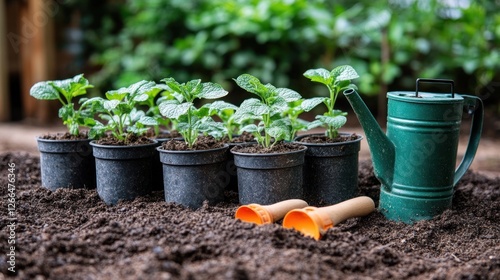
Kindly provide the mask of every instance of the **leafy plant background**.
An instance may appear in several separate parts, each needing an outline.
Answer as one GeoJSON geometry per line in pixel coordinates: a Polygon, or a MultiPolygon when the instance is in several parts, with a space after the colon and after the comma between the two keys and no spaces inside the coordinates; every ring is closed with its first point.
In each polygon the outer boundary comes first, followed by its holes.
{"type": "MultiPolygon", "coordinates": [[[[242,92],[231,79],[243,73],[249,73],[268,83],[297,90],[305,97],[328,95],[321,86],[312,84],[301,75],[306,69],[322,67],[328,69],[344,64],[350,64],[359,72],[360,78],[354,81],[367,99],[370,105],[378,105],[381,115],[385,115],[385,92],[392,90],[414,90],[416,77],[455,79],[457,92],[480,95],[495,115],[500,113],[499,98],[497,92],[500,88],[500,60],[500,15],[497,11],[500,1],[444,0],[369,0],[354,1],[312,0],[126,0],[104,1],[99,4],[99,11],[87,1],[73,0],[65,6],[70,10],[79,10],[82,16],[81,25],[85,35],[85,53],[97,70],[89,79],[100,89],[118,88],[143,79],[157,81],[170,75],[181,82],[199,78],[219,83],[231,92],[242,92]]],[[[237,104],[249,95],[230,93],[228,100],[237,104]]],[[[428,90],[448,90],[432,87],[428,90]]]]}

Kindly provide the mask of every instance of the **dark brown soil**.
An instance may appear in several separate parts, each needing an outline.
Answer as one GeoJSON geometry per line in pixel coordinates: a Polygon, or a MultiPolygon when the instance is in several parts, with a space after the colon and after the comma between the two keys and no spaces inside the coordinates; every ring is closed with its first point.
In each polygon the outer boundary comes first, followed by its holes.
{"type": "Polygon", "coordinates": [[[242,134],[235,136],[234,135],[230,141],[229,138],[227,136],[222,139],[224,143],[240,143],[255,142],[254,136],[250,133],[246,132],[243,132],[242,134]]]}
{"type": "Polygon", "coordinates": [[[121,140],[116,138],[112,136],[108,136],[100,139],[96,141],[96,143],[101,145],[120,146],[131,146],[148,144],[152,143],[151,139],[148,138],[144,136],[139,137],[133,134],[128,134],[125,140],[121,140]]]}
{"type": "Polygon", "coordinates": [[[182,138],[182,136],[179,132],[175,130],[171,131],[164,130],[160,130],[160,133],[157,135],[155,135],[154,131],[152,128],[148,130],[146,134],[146,137],[150,138],[161,139],[181,138],[182,138]]]}
{"type": "MultiPolygon", "coordinates": [[[[1,207],[5,213],[7,206],[7,185],[8,163],[15,163],[17,216],[16,227],[16,270],[18,279],[500,279],[500,179],[492,180],[469,171],[457,186],[452,208],[434,219],[409,225],[387,221],[378,211],[366,217],[349,220],[329,230],[320,242],[304,237],[292,230],[286,230],[278,224],[258,226],[237,221],[233,218],[237,203],[233,200],[214,206],[205,206],[195,211],[177,205],[165,203],[161,192],[129,202],[122,202],[115,206],[106,206],[100,199],[95,190],[78,190],[62,189],[52,192],[40,187],[39,159],[24,153],[2,153],[0,157],[0,169],[1,207]]],[[[369,196],[378,201],[378,185],[369,162],[361,162],[359,176],[360,194],[369,196]]],[[[2,249],[0,256],[0,269],[4,276],[9,276],[6,252],[8,235],[6,225],[11,221],[2,214],[0,221],[2,249]]]]}
{"type": "Polygon", "coordinates": [[[52,140],[81,140],[88,139],[88,137],[87,132],[80,132],[80,134],[78,135],[73,135],[68,132],[64,133],[48,134],[47,134],[40,136],[41,139],[52,140]]]}
{"type": "Polygon", "coordinates": [[[233,151],[242,153],[259,154],[280,153],[284,153],[296,151],[301,150],[302,150],[306,147],[296,144],[290,143],[277,143],[271,147],[267,148],[265,148],[261,145],[255,144],[236,146],[231,149],[231,151],[233,151]]]}
{"type": "Polygon", "coordinates": [[[338,137],[331,139],[326,136],[322,135],[307,136],[298,140],[301,142],[318,144],[329,143],[334,143],[345,142],[359,139],[360,136],[356,134],[353,134],[349,135],[339,135],[338,137]]]}
{"type": "Polygon", "coordinates": [[[199,136],[192,148],[189,147],[187,143],[183,140],[179,140],[173,139],[166,141],[162,143],[162,148],[166,150],[180,151],[195,150],[204,150],[220,148],[224,146],[224,143],[209,136],[199,136]]]}

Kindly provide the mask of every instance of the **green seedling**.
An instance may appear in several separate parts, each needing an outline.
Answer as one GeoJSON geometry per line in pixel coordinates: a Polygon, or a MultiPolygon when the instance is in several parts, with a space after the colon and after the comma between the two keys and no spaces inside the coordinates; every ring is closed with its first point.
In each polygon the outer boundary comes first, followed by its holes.
{"type": "Polygon", "coordinates": [[[291,128],[290,138],[284,140],[292,141],[296,136],[299,131],[304,131],[309,129],[310,122],[309,122],[298,117],[304,112],[309,112],[315,107],[323,102],[325,98],[319,98],[315,97],[310,99],[301,99],[288,103],[288,109],[282,113],[283,118],[287,118],[290,122],[291,128]]]}
{"type": "Polygon", "coordinates": [[[83,76],[83,74],[79,74],[70,79],[38,82],[30,88],[30,95],[36,99],[45,100],[59,100],[62,106],[59,110],[58,115],[62,120],[64,125],[66,125],[70,134],[75,135],[79,135],[80,126],[92,127],[95,123],[92,110],[83,105],[79,109],[75,109],[73,101],[75,97],[86,95],[88,89],[94,87],[83,76]]]}
{"type": "Polygon", "coordinates": [[[101,137],[108,131],[118,140],[123,141],[127,138],[128,134],[134,134],[138,136],[144,135],[150,127],[159,125],[155,118],[147,116],[145,112],[136,108],[137,103],[145,102],[149,97],[151,91],[158,91],[155,82],[141,81],[128,86],[130,87],[109,91],[105,93],[106,98],[97,97],[87,100],[83,104],[90,104],[95,111],[99,113],[99,117],[107,122],[104,124],[98,121],[96,123],[89,132],[89,138],[97,138],[101,137]]]}
{"type": "Polygon", "coordinates": [[[153,128],[155,136],[158,136],[160,133],[160,126],[167,127],[171,126],[171,120],[162,116],[159,108],[159,104],[165,100],[172,99],[174,98],[170,95],[171,89],[167,85],[163,84],[157,84],[152,89],[145,92],[148,96],[148,99],[142,102],[139,102],[139,105],[144,105],[149,109],[145,113],[146,115],[155,119],[157,123],[153,128]],[[162,93],[161,97],[157,98],[160,93],[162,93]]]}
{"type": "Polygon", "coordinates": [[[338,131],[347,121],[346,117],[347,113],[335,109],[335,103],[340,92],[348,88],[357,89],[355,85],[351,83],[351,80],[359,77],[356,71],[350,65],[343,65],[335,68],[331,71],[321,68],[307,70],[304,74],[304,76],[310,79],[314,82],[318,82],[326,85],[329,91],[329,97],[322,98],[323,102],[327,107],[327,111],[322,115],[316,116],[316,120],[309,124],[308,129],[311,129],[317,127],[326,127],[326,134],[328,138],[333,139],[338,136],[338,131]]]}
{"type": "Polygon", "coordinates": [[[228,138],[231,142],[233,134],[239,133],[240,126],[234,119],[235,112],[238,108],[237,106],[227,102],[223,101],[216,101],[212,103],[205,104],[202,108],[205,108],[209,110],[208,114],[212,116],[217,115],[221,120],[223,124],[224,128],[224,133],[228,138]]]}
{"type": "Polygon", "coordinates": [[[193,105],[196,99],[216,99],[224,96],[228,94],[219,84],[208,82],[202,83],[200,79],[192,80],[185,83],[179,83],[173,78],[166,78],[161,80],[170,88],[170,92],[174,99],[164,100],[159,104],[160,113],[165,117],[177,121],[177,129],[183,137],[189,148],[193,148],[200,133],[205,133],[217,138],[222,138],[225,133],[225,129],[222,123],[214,121],[210,115],[210,111],[207,107],[197,108],[193,105]]]}
{"type": "Polygon", "coordinates": [[[270,84],[263,85],[255,76],[247,74],[242,74],[235,80],[238,85],[245,90],[258,96],[259,98],[252,98],[244,100],[236,112],[234,118],[236,122],[241,124],[249,120],[255,122],[241,128],[241,131],[246,131],[253,134],[259,145],[265,148],[271,147],[279,141],[291,138],[292,130],[290,120],[282,117],[282,115],[288,108],[288,103],[301,99],[301,95],[293,90],[285,88],[277,88],[270,84]],[[271,142],[272,138],[274,138],[274,142],[271,142]]]}

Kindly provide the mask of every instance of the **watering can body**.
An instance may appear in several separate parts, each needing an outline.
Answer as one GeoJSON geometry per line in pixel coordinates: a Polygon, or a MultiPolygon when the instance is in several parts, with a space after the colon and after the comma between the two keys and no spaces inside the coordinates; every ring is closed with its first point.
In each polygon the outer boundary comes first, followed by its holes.
{"type": "Polygon", "coordinates": [[[448,80],[424,80],[434,82],[450,82],[452,89],[450,94],[418,92],[418,85],[418,79],[416,92],[391,92],[387,93],[388,101],[387,131],[385,135],[356,92],[346,92],[345,94],[357,115],[364,130],[369,144],[373,162],[375,175],[382,183],[380,195],[379,209],[388,219],[410,223],[420,220],[430,219],[451,207],[454,190],[455,186],[471,164],[478,146],[482,127],[483,115],[483,109],[481,100],[475,96],[459,95],[453,93],[453,82],[448,80]],[[455,169],[462,116],[465,107],[473,116],[473,120],[467,150],[459,167],[455,169]]]}

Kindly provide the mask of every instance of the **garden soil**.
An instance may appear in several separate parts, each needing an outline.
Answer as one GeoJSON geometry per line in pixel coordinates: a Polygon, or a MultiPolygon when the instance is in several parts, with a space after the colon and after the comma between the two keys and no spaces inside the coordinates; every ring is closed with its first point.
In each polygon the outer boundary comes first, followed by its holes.
{"type": "MultiPolygon", "coordinates": [[[[15,163],[16,185],[16,277],[23,279],[390,279],[500,279],[500,179],[490,179],[469,171],[457,186],[452,208],[434,219],[409,225],[388,221],[378,211],[362,218],[351,219],[329,230],[320,241],[304,237],[297,232],[283,228],[278,224],[259,226],[238,221],[233,218],[237,206],[236,195],[229,193],[228,201],[215,206],[204,206],[197,210],[190,210],[180,206],[164,202],[162,192],[113,206],[106,206],[100,199],[95,190],[75,190],[61,189],[54,192],[40,187],[39,158],[27,153],[0,153],[0,177],[2,217],[0,221],[0,238],[2,249],[0,265],[2,276],[9,278],[6,252],[8,235],[7,200],[8,163],[15,163]]],[[[359,175],[360,195],[368,195],[378,202],[379,186],[369,162],[361,161],[359,175]]]]}

